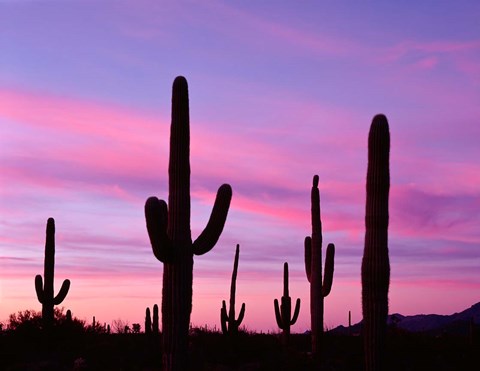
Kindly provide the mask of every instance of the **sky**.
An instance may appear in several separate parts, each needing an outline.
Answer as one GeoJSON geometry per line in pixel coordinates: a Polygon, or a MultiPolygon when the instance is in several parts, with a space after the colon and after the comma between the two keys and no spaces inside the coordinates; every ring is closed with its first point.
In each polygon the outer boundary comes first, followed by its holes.
{"type": "Polygon", "coordinates": [[[304,268],[303,238],[310,234],[310,191],[314,174],[319,174],[324,247],[331,242],[336,244],[335,268],[332,291],[325,301],[325,327],[347,326],[349,310],[354,324],[362,319],[360,270],[364,244],[365,188],[368,131],[373,116],[381,112],[388,117],[391,137],[389,250],[391,269],[389,313],[415,314],[426,313],[449,314],[461,311],[480,301],[480,27],[480,2],[476,1],[226,1],[0,0],[0,321],[6,322],[10,313],[27,309],[42,310],[34,291],[34,276],[43,272],[46,221],[50,216],[56,220],[55,294],[66,277],[73,283],[62,306],[88,322],[110,323],[117,319],[143,325],[146,308],[161,303],[163,264],[153,256],[145,225],[144,202],[152,195],[168,200],[168,155],[172,81],[178,74],[186,77],[190,88],[192,239],[196,238],[206,225],[218,186],[228,182],[233,188],[232,202],[222,236],[211,252],[195,258],[194,271],[192,325],[219,328],[221,302],[228,299],[236,243],[241,245],[236,294],[237,314],[243,302],[247,304],[243,325],[250,331],[277,331],[272,300],[282,297],[284,261],[290,266],[290,297],[301,298],[300,316],[292,331],[301,333],[309,328],[309,287],[304,268]]]}

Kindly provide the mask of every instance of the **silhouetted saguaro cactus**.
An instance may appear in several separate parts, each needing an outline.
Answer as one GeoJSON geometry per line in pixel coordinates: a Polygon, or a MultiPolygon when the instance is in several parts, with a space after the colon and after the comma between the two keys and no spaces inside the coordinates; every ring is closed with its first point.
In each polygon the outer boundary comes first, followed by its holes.
{"type": "Polygon", "coordinates": [[[48,329],[52,327],[54,318],[54,305],[58,305],[64,301],[70,287],[70,280],[67,279],[63,281],[61,288],[57,296],[54,296],[54,277],[55,255],[55,223],[53,218],[49,218],[47,222],[44,267],[44,283],[41,275],[37,275],[35,278],[35,288],[38,300],[42,305],[42,318],[44,327],[48,329]]]}
{"type": "Polygon", "coordinates": [[[152,331],[152,322],[150,308],[148,307],[146,308],[145,323],[145,334],[150,334],[152,331]]]}
{"type": "Polygon", "coordinates": [[[159,312],[158,305],[156,304],[154,304],[153,309],[153,316],[152,329],[154,334],[158,334],[159,332],[159,312]]]}
{"type": "Polygon", "coordinates": [[[310,283],[310,302],[311,324],[312,348],[312,352],[316,357],[320,354],[323,335],[324,330],[323,326],[324,310],[324,298],[330,293],[333,280],[335,245],[330,243],[327,247],[324,276],[322,281],[322,229],[320,211],[320,199],[318,186],[319,180],[318,174],[313,177],[313,183],[311,191],[311,215],[312,233],[311,237],[307,236],[304,243],[305,251],[305,265],[307,278],[310,283]]]}
{"type": "Polygon", "coordinates": [[[290,327],[296,323],[299,314],[300,306],[300,298],[297,298],[295,307],[293,317],[291,317],[291,299],[289,295],[289,278],[288,263],[286,262],[284,263],[283,286],[283,295],[281,299],[280,307],[277,299],[274,300],[274,306],[276,321],[279,328],[283,330],[282,337],[284,346],[287,346],[288,344],[290,332],[290,327]]]}
{"type": "Polygon", "coordinates": [[[365,223],[366,229],[364,251],[361,270],[362,284],[363,335],[366,367],[367,371],[383,369],[383,358],[386,335],[386,326],[388,311],[388,295],[390,275],[390,269],[388,247],[388,233],[389,213],[388,208],[390,181],[389,168],[390,136],[388,122],[384,115],[376,115],[373,120],[370,129],[368,141],[368,162],[366,186],[366,208],[365,223]]]}
{"type": "Polygon", "coordinates": [[[147,200],[145,206],[146,225],[154,254],[158,260],[164,263],[162,303],[162,327],[163,349],[162,362],[164,370],[186,370],[189,325],[192,305],[193,255],[203,255],[214,247],[224,227],[232,195],[231,187],[227,184],[222,185],[218,191],[212,213],[206,227],[196,240],[192,243],[190,224],[190,171],[189,154],[190,144],[188,86],[185,78],[180,76],[174,80],[172,92],[172,116],[170,142],[168,208],[165,201],[152,197],[147,200]]]}
{"type": "Polygon", "coordinates": [[[230,299],[230,304],[228,314],[227,313],[225,300],[222,301],[221,316],[221,322],[222,332],[225,334],[233,335],[237,334],[240,325],[244,317],[245,311],[245,303],[242,303],[241,309],[237,321],[235,318],[235,305],[236,283],[237,274],[239,257],[239,244],[237,244],[234,262],[234,265],[231,282],[230,299]]]}

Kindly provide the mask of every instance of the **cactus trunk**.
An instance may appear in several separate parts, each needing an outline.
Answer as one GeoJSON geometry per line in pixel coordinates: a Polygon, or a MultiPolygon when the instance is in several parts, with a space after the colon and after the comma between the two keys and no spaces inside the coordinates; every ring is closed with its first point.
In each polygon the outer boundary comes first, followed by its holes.
{"type": "Polygon", "coordinates": [[[47,222],[46,233],[45,255],[44,266],[44,282],[41,275],[37,275],[35,278],[35,286],[37,297],[42,306],[42,319],[44,328],[48,330],[52,327],[54,319],[54,305],[58,305],[62,303],[68,292],[70,285],[70,281],[67,279],[63,282],[60,290],[56,297],[54,294],[54,277],[55,255],[55,223],[53,218],[49,218],[47,222]]]}
{"type": "Polygon", "coordinates": [[[159,332],[159,318],[158,305],[156,304],[154,304],[153,309],[153,315],[152,330],[154,334],[158,334],[159,332]]]}
{"type": "Polygon", "coordinates": [[[388,233],[389,213],[388,208],[390,181],[389,168],[390,136],[388,122],[384,115],[378,115],[374,117],[370,130],[368,142],[368,161],[366,194],[366,209],[365,224],[366,228],[364,252],[362,262],[362,293],[363,331],[366,371],[384,370],[384,355],[386,335],[386,326],[388,311],[388,295],[390,276],[390,269],[388,247],[388,233]]]}
{"type": "Polygon", "coordinates": [[[150,334],[152,331],[152,325],[150,309],[147,306],[146,310],[145,323],[145,334],[150,334]]]}
{"type": "Polygon", "coordinates": [[[164,370],[169,370],[186,369],[185,365],[188,349],[188,334],[192,304],[192,281],[193,257],[186,253],[181,262],[175,263],[164,263],[162,302],[162,329],[163,349],[162,362],[164,370]]]}
{"type": "Polygon", "coordinates": [[[313,183],[311,191],[311,213],[312,235],[305,238],[305,265],[307,278],[310,283],[310,304],[311,322],[312,352],[314,356],[318,357],[321,353],[323,333],[324,305],[324,298],[330,293],[333,280],[335,246],[330,243],[327,247],[324,276],[322,281],[322,228],[320,212],[320,198],[318,186],[319,178],[316,174],[313,179],[313,183]]]}
{"type": "Polygon", "coordinates": [[[163,352],[162,361],[164,370],[182,370],[187,368],[188,334],[192,304],[193,255],[201,255],[211,250],[216,243],[224,227],[232,195],[231,187],[225,183],[219,188],[211,216],[204,230],[192,244],[190,224],[190,177],[189,146],[190,142],[188,88],[186,79],[180,76],[174,80],[172,92],[172,117],[170,143],[168,208],[166,203],[155,197],[148,198],[145,207],[146,223],[154,255],[164,264],[162,300],[162,312],[163,352]]]}

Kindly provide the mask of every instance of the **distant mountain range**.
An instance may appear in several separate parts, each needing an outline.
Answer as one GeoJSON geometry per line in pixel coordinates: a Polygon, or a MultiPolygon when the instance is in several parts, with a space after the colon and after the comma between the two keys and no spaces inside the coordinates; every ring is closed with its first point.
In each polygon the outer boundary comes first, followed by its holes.
{"type": "MultiPolygon", "coordinates": [[[[396,326],[399,329],[410,332],[420,332],[435,336],[445,334],[468,335],[472,320],[476,326],[480,325],[480,301],[469,308],[459,313],[448,315],[425,314],[406,316],[396,313],[388,316],[387,322],[390,327],[396,326]]],[[[330,331],[335,334],[359,334],[361,330],[362,321],[350,327],[350,328],[342,326],[338,326],[330,331]]]]}

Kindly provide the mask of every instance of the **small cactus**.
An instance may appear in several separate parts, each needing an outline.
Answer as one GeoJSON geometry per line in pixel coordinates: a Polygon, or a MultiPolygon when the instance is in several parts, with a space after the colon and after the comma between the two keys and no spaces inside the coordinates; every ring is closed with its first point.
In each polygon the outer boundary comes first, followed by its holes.
{"type": "Polygon", "coordinates": [[[310,307],[311,319],[312,353],[316,356],[320,355],[324,328],[323,329],[324,310],[324,298],[330,294],[333,280],[335,245],[330,243],[327,248],[325,263],[325,270],[322,283],[322,229],[320,211],[320,198],[318,186],[319,180],[318,174],[313,177],[313,183],[311,191],[311,213],[312,235],[305,238],[305,266],[307,278],[310,283],[310,307]]]}
{"type": "Polygon", "coordinates": [[[389,169],[390,136],[388,122],[384,115],[376,115],[373,120],[370,129],[368,141],[368,162],[366,186],[366,208],[365,223],[366,229],[364,250],[361,273],[362,283],[363,332],[366,370],[371,371],[385,369],[383,365],[387,325],[388,305],[388,294],[390,278],[390,268],[388,246],[388,234],[389,212],[388,206],[390,182],[389,169]]]}
{"type": "Polygon", "coordinates": [[[159,309],[157,304],[154,304],[153,309],[153,316],[152,329],[154,334],[158,334],[159,332],[159,309]]]}
{"type": "Polygon", "coordinates": [[[233,335],[237,334],[240,325],[244,317],[245,311],[245,303],[242,304],[240,312],[237,320],[235,320],[235,304],[236,282],[238,266],[239,256],[239,246],[237,243],[234,264],[231,282],[230,299],[230,305],[229,310],[227,316],[226,304],[225,300],[222,301],[221,316],[221,322],[222,332],[225,334],[233,335]]]}
{"type": "Polygon", "coordinates": [[[348,316],[348,333],[350,337],[352,335],[351,320],[351,312],[349,309],[348,316]]]}
{"type": "Polygon", "coordinates": [[[295,307],[293,317],[291,317],[291,299],[289,295],[289,277],[288,264],[286,261],[284,264],[283,287],[283,295],[281,299],[281,303],[279,308],[279,303],[277,299],[274,300],[274,306],[276,321],[279,328],[283,330],[283,343],[286,347],[288,344],[290,333],[290,327],[296,323],[299,314],[300,306],[300,298],[297,298],[295,307]]]}
{"type": "Polygon", "coordinates": [[[152,321],[151,317],[150,308],[147,307],[146,309],[145,322],[145,334],[150,334],[152,331],[152,321]]]}
{"type": "Polygon", "coordinates": [[[54,305],[58,305],[62,303],[68,293],[70,286],[70,280],[67,279],[63,281],[61,288],[57,296],[54,296],[54,277],[55,255],[55,223],[53,218],[49,218],[47,222],[46,233],[45,255],[44,266],[44,283],[41,275],[37,275],[35,278],[35,288],[38,300],[42,305],[42,319],[44,328],[48,330],[53,326],[54,314],[54,305]]]}
{"type": "Polygon", "coordinates": [[[68,310],[67,310],[65,319],[67,323],[71,323],[72,321],[72,313],[70,309],[68,310]]]}

